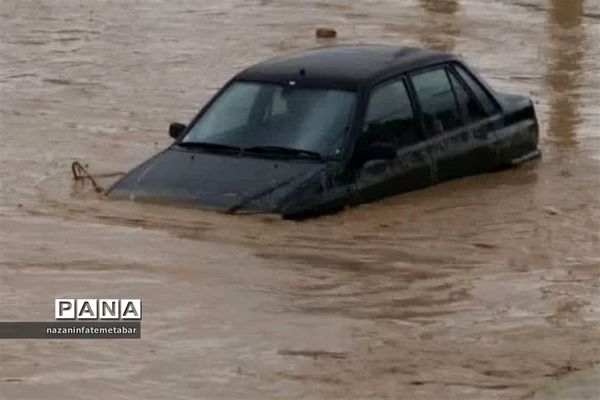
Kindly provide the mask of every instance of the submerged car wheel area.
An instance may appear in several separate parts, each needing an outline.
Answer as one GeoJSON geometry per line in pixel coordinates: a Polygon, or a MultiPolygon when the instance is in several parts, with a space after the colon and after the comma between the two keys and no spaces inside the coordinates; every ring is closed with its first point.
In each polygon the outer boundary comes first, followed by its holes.
{"type": "Polygon", "coordinates": [[[109,197],[148,201],[183,202],[228,212],[277,213],[286,218],[300,218],[335,212],[342,208],[425,187],[447,180],[491,171],[538,157],[538,125],[532,101],[526,97],[496,93],[463,61],[449,54],[420,49],[388,46],[343,46],[317,49],[268,61],[249,68],[235,76],[199,113],[188,126],[176,122],[170,126],[170,135],[176,140],[171,146],[132,170],[109,189],[109,197]]]}

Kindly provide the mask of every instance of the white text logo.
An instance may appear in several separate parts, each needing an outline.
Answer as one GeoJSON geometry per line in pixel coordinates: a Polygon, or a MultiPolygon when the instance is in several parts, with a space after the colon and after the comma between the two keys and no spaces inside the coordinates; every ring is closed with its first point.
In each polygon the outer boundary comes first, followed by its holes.
{"type": "Polygon", "coordinates": [[[86,320],[142,320],[142,305],[140,299],[55,299],[55,319],[86,320]]]}

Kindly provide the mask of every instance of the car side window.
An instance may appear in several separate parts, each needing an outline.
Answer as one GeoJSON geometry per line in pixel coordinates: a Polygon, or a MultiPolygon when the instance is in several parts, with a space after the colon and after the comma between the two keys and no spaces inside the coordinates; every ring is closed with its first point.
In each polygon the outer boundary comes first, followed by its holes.
{"type": "Polygon", "coordinates": [[[412,145],[420,140],[414,118],[414,113],[405,83],[402,79],[398,79],[380,84],[372,92],[369,100],[364,129],[364,139],[371,143],[375,142],[392,144],[398,148],[412,145]]]}
{"type": "Polygon", "coordinates": [[[475,78],[461,66],[455,64],[454,67],[457,72],[462,79],[471,90],[478,100],[487,115],[492,115],[500,111],[500,110],[496,102],[475,78]]]}
{"type": "Polygon", "coordinates": [[[462,120],[457,103],[446,69],[442,67],[422,73],[418,73],[412,76],[412,82],[418,98],[421,109],[425,119],[427,129],[433,134],[437,131],[449,131],[458,127],[462,124],[462,120]]]}
{"type": "Polygon", "coordinates": [[[452,72],[449,75],[453,89],[454,89],[459,106],[459,108],[462,113],[464,120],[468,123],[476,122],[486,117],[486,114],[477,101],[468,91],[452,72]]]}

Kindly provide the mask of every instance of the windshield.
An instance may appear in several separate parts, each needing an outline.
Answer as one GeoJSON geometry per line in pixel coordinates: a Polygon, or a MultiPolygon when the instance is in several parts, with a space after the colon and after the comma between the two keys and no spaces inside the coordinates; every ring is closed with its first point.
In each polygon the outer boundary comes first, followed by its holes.
{"type": "Polygon", "coordinates": [[[263,148],[286,148],[317,153],[324,157],[336,157],[341,153],[353,110],[356,96],[354,92],[341,90],[298,88],[292,85],[286,86],[274,84],[243,82],[234,82],[218,97],[189,131],[181,143],[207,143],[230,146],[244,149],[263,148]]]}

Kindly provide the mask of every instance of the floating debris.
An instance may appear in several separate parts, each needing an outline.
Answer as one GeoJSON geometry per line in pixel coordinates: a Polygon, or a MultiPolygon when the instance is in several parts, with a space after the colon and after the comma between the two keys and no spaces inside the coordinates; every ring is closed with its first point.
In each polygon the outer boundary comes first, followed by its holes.
{"type": "Polygon", "coordinates": [[[337,37],[337,33],[335,29],[329,28],[318,28],[316,31],[316,37],[322,39],[330,39],[335,38],[337,37]]]}

